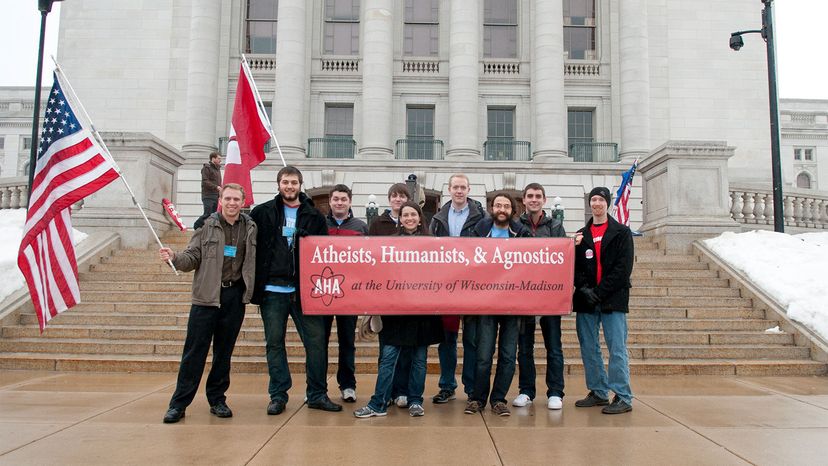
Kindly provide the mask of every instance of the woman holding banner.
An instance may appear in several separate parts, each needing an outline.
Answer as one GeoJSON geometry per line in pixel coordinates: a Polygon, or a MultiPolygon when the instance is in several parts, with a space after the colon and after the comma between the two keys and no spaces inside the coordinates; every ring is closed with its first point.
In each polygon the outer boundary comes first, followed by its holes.
{"type": "MultiPolygon", "coordinates": [[[[354,411],[354,417],[365,418],[377,416],[385,416],[391,391],[397,361],[403,348],[409,348],[412,354],[411,368],[407,388],[407,397],[409,413],[412,417],[424,416],[423,401],[423,394],[426,375],[427,353],[428,345],[439,343],[443,338],[442,322],[438,316],[382,316],[382,329],[379,334],[380,344],[380,357],[375,392],[366,406],[354,411]]],[[[429,235],[422,222],[424,217],[421,208],[413,202],[405,202],[400,210],[399,236],[410,236],[429,235]]]]}

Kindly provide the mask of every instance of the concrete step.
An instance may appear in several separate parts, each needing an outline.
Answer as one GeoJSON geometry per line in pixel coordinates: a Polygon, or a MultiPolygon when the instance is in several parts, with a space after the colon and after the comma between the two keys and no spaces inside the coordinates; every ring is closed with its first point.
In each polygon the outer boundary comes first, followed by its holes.
{"type": "Polygon", "coordinates": [[[80,273],[79,277],[81,285],[88,282],[101,282],[108,283],[131,282],[149,283],[166,282],[178,282],[191,284],[193,279],[193,272],[185,273],[181,272],[177,275],[168,269],[163,272],[157,272],[149,273],[122,271],[124,272],[88,272],[80,273]]]}
{"type": "Polygon", "coordinates": [[[706,319],[741,318],[762,319],[766,317],[764,310],[747,307],[738,308],[670,308],[650,307],[652,308],[637,308],[630,311],[628,317],[633,318],[665,318],[706,319]]]}
{"type": "MultiPolygon", "coordinates": [[[[630,360],[630,370],[633,375],[727,375],[758,376],[767,375],[806,376],[825,375],[828,371],[828,364],[808,360],[742,360],[738,361],[714,359],[693,359],[689,360],[630,360]]],[[[14,354],[0,354],[0,369],[18,369],[59,371],[132,372],[177,372],[180,357],[171,355],[150,359],[137,355],[90,355],[62,354],[57,356],[48,354],[22,352],[14,354]]],[[[236,373],[267,373],[266,363],[262,357],[234,357],[232,369],[236,373]]],[[[377,358],[357,358],[356,373],[376,373],[377,358]]],[[[305,361],[300,357],[290,357],[288,361],[290,371],[295,374],[303,372],[305,361]]],[[[565,362],[565,374],[583,374],[583,365],[578,361],[565,362]]],[[[428,373],[439,374],[439,363],[430,357],[427,367],[428,373]]],[[[540,374],[545,373],[544,362],[541,358],[535,361],[540,374]]],[[[335,374],[338,365],[332,361],[328,366],[328,374],[335,374]]],[[[458,378],[463,364],[458,361],[458,378]]]]}
{"type": "Polygon", "coordinates": [[[638,288],[643,287],[696,287],[703,289],[729,287],[731,282],[727,279],[717,278],[696,278],[689,280],[685,278],[637,278],[632,280],[633,291],[638,288]]]}
{"type": "Polygon", "coordinates": [[[704,297],[704,296],[687,298],[681,297],[668,296],[666,297],[631,297],[629,303],[630,309],[645,307],[699,307],[703,306],[709,308],[728,308],[751,307],[753,301],[749,298],[704,297]]]}
{"type": "Polygon", "coordinates": [[[699,257],[694,255],[680,255],[650,254],[637,254],[635,260],[636,264],[649,264],[657,263],[674,264],[682,268],[686,264],[695,264],[700,262],[699,257]]]}
{"type": "Polygon", "coordinates": [[[94,264],[90,266],[90,272],[121,272],[144,273],[156,273],[168,272],[169,275],[175,275],[171,268],[166,264],[159,261],[155,263],[133,264],[107,263],[94,264]]]}
{"type": "Polygon", "coordinates": [[[682,270],[656,269],[642,266],[638,268],[634,267],[631,278],[634,283],[636,279],[662,278],[692,280],[699,278],[720,278],[717,271],[707,269],[703,270],[682,270]]]}
{"type": "Polygon", "coordinates": [[[718,287],[702,288],[704,287],[677,287],[655,286],[633,286],[630,291],[632,297],[727,297],[741,297],[740,290],[736,288],[718,287]]]}
{"type": "Polygon", "coordinates": [[[164,282],[128,282],[124,281],[118,282],[94,281],[81,281],[80,286],[82,296],[94,291],[107,292],[117,292],[130,291],[135,292],[142,291],[146,292],[185,293],[190,296],[192,288],[191,282],[174,282],[170,281],[164,282]]]}
{"type": "Polygon", "coordinates": [[[671,260],[672,256],[664,256],[665,260],[645,262],[646,263],[638,262],[634,263],[633,270],[645,267],[653,271],[660,270],[664,270],[679,271],[683,272],[697,270],[709,270],[709,267],[707,263],[697,261],[683,261],[671,260]]]}
{"type": "Polygon", "coordinates": [[[190,305],[192,298],[191,292],[168,292],[146,291],[137,292],[129,291],[88,291],[81,294],[81,298],[82,302],[93,303],[104,303],[108,302],[119,303],[143,303],[148,305],[152,305],[156,303],[183,304],[190,305]]]}

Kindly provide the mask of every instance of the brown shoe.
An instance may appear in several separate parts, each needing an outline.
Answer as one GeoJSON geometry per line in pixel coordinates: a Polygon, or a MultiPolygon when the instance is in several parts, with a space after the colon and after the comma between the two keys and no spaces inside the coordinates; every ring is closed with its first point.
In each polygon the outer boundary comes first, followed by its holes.
{"type": "Polygon", "coordinates": [[[499,401],[494,403],[491,407],[492,411],[495,415],[502,416],[510,416],[511,412],[505,402],[499,401]]]}
{"type": "Polygon", "coordinates": [[[482,404],[480,402],[473,400],[469,400],[466,405],[464,413],[469,414],[475,414],[481,412],[483,408],[482,404]]]}

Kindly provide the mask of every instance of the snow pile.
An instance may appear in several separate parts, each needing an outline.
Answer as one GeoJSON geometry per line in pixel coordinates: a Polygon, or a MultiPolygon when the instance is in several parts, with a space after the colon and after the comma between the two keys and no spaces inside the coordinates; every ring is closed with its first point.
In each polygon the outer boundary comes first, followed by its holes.
{"type": "Polygon", "coordinates": [[[793,235],[764,231],[754,231],[743,233],[727,232],[718,237],[707,240],[704,243],[726,262],[736,269],[741,271],[754,283],[779,302],[786,310],[790,318],[805,325],[820,335],[824,340],[828,340],[828,279],[825,274],[828,263],[828,233],[807,233],[799,235],[793,235]]]}
{"type": "MultiPolygon", "coordinates": [[[[26,209],[5,209],[0,211],[0,248],[0,302],[19,289],[25,287],[25,281],[17,265],[17,256],[22,236],[22,232],[25,221],[26,209]]],[[[73,241],[76,245],[88,236],[74,229],[73,241]]]]}

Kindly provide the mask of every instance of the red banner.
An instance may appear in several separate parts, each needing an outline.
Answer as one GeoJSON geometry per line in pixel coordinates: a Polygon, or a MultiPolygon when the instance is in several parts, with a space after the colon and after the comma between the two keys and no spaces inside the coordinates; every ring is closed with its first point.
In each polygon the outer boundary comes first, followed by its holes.
{"type": "Polygon", "coordinates": [[[427,314],[472,315],[476,314],[561,315],[571,313],[574,269],[574,242],[568,238],[513,238],[509,239],[430,237],[372,237],[313,236],[300,238],[300,287],[303,312],[310,314],[427,314]]]}

